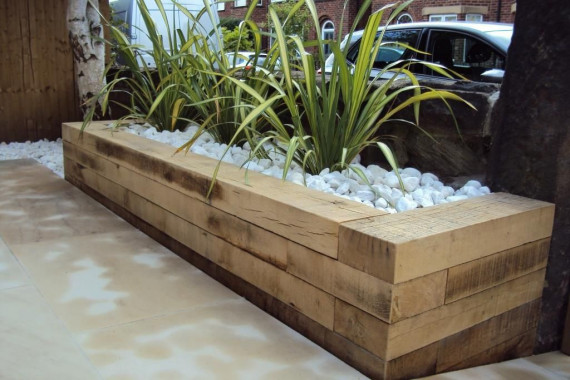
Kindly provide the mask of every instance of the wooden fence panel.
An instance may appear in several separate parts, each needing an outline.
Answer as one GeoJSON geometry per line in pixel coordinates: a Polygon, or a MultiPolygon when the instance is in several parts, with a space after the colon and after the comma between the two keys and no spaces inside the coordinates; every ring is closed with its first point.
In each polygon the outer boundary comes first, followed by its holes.
{"type": "Polygon", "coordinates": [[[61,137],[61,122],[81,120],[75,88],[72,51],[69,45],[66,18],[67,1],[58,0],[0,0],[0,142],[33,141],[45,138],[54,139],[61,137]]]}

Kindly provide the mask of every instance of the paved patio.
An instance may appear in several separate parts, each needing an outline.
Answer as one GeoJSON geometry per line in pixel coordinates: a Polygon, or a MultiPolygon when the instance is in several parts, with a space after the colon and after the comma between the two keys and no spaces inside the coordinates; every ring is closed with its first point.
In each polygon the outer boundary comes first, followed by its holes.
{"type": "MultiPolygon", "coordinates": [[[[207,276],[118,217],[77,189],[32,160],[0,161],[0,379],[204,379],[208,378],[231,379],[360,379],[366,377],[207,276]]],[[[555,351],[549,354],[436,376],[431,379],[570,379],[570,357],[555,351]]]]}

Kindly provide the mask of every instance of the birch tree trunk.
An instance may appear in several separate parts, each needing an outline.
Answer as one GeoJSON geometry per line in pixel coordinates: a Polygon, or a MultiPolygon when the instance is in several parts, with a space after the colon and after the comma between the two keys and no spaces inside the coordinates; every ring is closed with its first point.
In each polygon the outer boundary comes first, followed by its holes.
{"type": "Polygon", "coordinates": [[[92,99],[94,95],[98,94],[104,85],[104,80],[103,76],[105,67],[105,45],[103,41],[103,29],[98,11],[99,5],[99,0],[68,0],[67,17],[67,23],[69,32],[69,36],[74,57],[75,74],[80,102],[80,107],[84,117],[90,112],[92,107],[95,107],[94,112],[94,118],[99,118],[101,115],[101,102],[97,102],[92,99]]]}

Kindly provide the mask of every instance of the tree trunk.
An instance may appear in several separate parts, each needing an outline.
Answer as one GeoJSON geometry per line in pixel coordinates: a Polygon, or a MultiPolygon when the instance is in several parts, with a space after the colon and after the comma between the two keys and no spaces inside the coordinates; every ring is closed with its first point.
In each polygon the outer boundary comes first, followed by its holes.
{"type": "Polygon", "coordinates": [[[567,64],[570,60],[570,8],[566,0],[542,0],[539,7],[534,0],[518,0],[514,35],[509,52],[506,72],[492,127],[494,134],[488,171],[488,182],[494,191],[503,191],[556,203],[556,213],[548,265],[536,349],[537,353],[560,349],[561,340],[568,299],[570,272],[570,132],[570,72],[567,64]]]}
{"type": "Polygon", "coordinates": [[[84,117],[90,112],[92,107],[95,107],[94,116],[96,118],[100,116],[101,103],[93,101],[93,96],[98,94],[104,85],[104,80],[103,76],[105,67],[105,45],[103,41],[103,29],[98,11],[99,5],[99,0],[68,0],[67,19],[70,40],[74,58],[76,82],[79,94],[80,107],[84,117]]]}

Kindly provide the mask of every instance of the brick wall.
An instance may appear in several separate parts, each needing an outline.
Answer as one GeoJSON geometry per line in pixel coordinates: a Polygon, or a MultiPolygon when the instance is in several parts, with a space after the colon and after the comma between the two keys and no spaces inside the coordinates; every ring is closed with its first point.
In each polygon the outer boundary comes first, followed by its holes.
{"type": "MultiPolygon", "coordinates": [[[[483,21],[497,21],[513,23],[515,15],[512,11],[512,6],[516,0],[417,0],[405,11],[411,16],[414,21],[429,21],[429,15],[422,15],[422,9],[432,7],[463,6],[480,6],[487,7],[487,13],[483,15],[483,21]],[[500,1],[501,3],[500,11],[498,14],[498,7],[500,1]]],[[[347,33],[361,5],[362,0],[354,0],[348,1],[347,8],[345,12],[344,22],[341,29],[340,23],[345,0],[315,0],[321,25],[327,20],[331,20],[334,23],[336,32],[342,31],[342,36],[347,33]]],[[[224,11],[219,12],[220,18],[230,17],[243,18],[247,10],[247,7],[234,7],[234,2],[227,2],[224,11]]],[[[262,6],[257,7],[253,14],[252,19],[260,25],[265,25],[267,22],[267,11],[270,0],[263,0],[262,6]]],[[[376,11],[385,5],[394,2],[391,0],[373,0],[371,10],[376,11]]],[[[458,20],[465,20],[465,14],[459,13],[458,20]]],[[[308,34],[310,39],[315,38],[315,32],[313,31],[308,34]]],[[[264,41],[264,47],[268,46],[267,41],[264,41]]],[[[390,15],[387,11],[385,19],[390,15]]],[[[364,28],[364,22],[360,27],[364,28]]]]}
{"type": "MultiPolygon", "coordinates": [[[[341,18],[345,1],[343,0],[315,0],[321,25],[328,20],[332,21],[335,27],[336,33],[341,30],[343,36],[347,33],[360,7],[361,0],[349,1],[345,12],[344,21],[341,29],[340,26],[341,18]]],[[[239,18],[243,18],[247,10],[247,7],[235,7],[233,2],[226,3],[224,11],[218,11],[220,18],[232,17],[239,18]]],[[[252,16],[253,21],[264,26],[267,22],[267,11],[270,0],[264,0],[262,6],[256,8],[252,16]]],[[[309,32],[309,39],[315,38],[315,31],[309,32]]],[[[251,4],[248,0],[247,5],[251,4]]]]}
{"type": "MultiPolygon", "coordinates": [[[[434,7],[463,6],[480,6],[487,7],[487,14],[483,14],[483,21],[490,21],[494,22],[498,21],[503,22],[513,23],[515,15],[512,11],[512,5],[516,0],[417,0],[405,11],[411,15],[414,21],[429,21],[429,15],[423,15],[421,11],[425,8],[434,7]],[[501,3],[499,15],[498,10],[499,2],[501,3]]],[[[378,10],[383,6],[392,2],[385,0],[373,0],[372,10],[378,10]]],[[[465,13],[458,13],[458,20],[465,20],[465,13]]]]}

